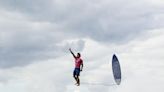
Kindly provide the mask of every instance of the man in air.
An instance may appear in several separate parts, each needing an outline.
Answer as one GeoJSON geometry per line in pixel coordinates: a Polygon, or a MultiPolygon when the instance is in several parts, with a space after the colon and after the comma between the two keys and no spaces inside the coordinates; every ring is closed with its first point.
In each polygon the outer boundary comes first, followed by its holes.
{"type": "Polygon", "coordinates": [[[80,86],[80,81],[79,77],[80,75],[80,71],[82,71],[83,67],[83,60],[79,57],[81,57],[80,53],[77,53],[77,56],[75,56],[71,49],[71,47],[69,50],[73,56],[75,60],[75,68],[73,72],[73,76],[76,81],[76,84],[74,85],[80,86]]]}

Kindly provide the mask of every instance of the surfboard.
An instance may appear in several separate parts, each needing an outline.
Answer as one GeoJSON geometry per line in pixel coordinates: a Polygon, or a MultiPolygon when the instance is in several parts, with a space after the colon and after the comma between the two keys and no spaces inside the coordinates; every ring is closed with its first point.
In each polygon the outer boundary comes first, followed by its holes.
{"type": "Polygon", "coordinates": [[[119,61],[116,55],[114,53],[112,60],[112,67],[114,79],[117,85],[120,85],[121,81],[121,69],[119,61]]]}

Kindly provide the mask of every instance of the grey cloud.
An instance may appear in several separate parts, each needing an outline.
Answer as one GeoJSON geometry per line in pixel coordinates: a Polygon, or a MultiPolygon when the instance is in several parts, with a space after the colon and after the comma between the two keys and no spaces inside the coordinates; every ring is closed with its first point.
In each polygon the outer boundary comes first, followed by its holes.
{"type": "Polygon", "coordinates": [[[128,0],[124,1],[117,0],[115,1],[111,1],[105,0],[101,1],[95,0],[96,1],[80,0],[76,1],[72,0],[67,1],[63,0],[34,0],[36,1],[30,0],[23,0],[25,1],[17,0],[0,0],[0,9],[5,11],[10,12],[10,20],[3,22],[0,21],[1,24],[0,29],[0,34],[5,33],[6,36],[0,37],[0,63],[0,67],[4,67],[19,66],[26,65],[34,61],[41,61],[47,59],[54,58],[61,55],[70,47],[76,48],[77,51],[81,51],[84,47],[85,43],[84,41],[80,40],[75,43],[69,43],[63,46],[58,46],[62,41],[70,39],[78,39],[89,38],[101,42],[109,44],[116,44],[120,43],[123,44],[127,43],[131,41],[137,37],[139,37],[142,32],[153,28],[159,26],[156,22],[159,22],[160,18],[155,22],[154,17],[160,13],[161,15],[161,8],[157,8],[147,2],[139,1],[136,2],[128,0]],[[23,18],[16,20],[12,13],[13,12],[20,13],[23,18]],[[38,26],[35,26],[35,22],[42,24],[38,26]],[[24,22],[18,22],[23,21],[24,22]]]}
{"type": "Polygon", "coordinates": [[[134,2],[127,0],[123,2],[113,1],[110,2],[105,0],[101,2],[95,1],[71,1],[73,0],[67,1],[60,1],[58,0],[53,2],[51,1],[39,1],[31,2],[33,1],[28,1],[28,3],[24,2],[23,3],[15,2],[15,7],[16,7],[18,11],[22,12],[27,15],[29,15],[32,20],[37,21],[48,21],[52,23],[56,23],[58,26],[62,26],[62,31],[74,33],[69,35],[72,35],[77,34],[77,37],[88,37],[92,39],[96,40],[100,42],[115,43],[125,43],[133,39],[143,32],[143,30],[147,30],[153,28],[154,26],[153,22],[153,17],[156,13],[154,15],[155,9],[155,7],[148,3],[139,1],[140,2],[134,2]]]}
{"type": "MultiPolygon", "coordinates": [[[[41,41],[41,36],[40,39],[34,38],[37,36],[31,33],[32,34],[30,34],[26,32],[22,33],[20,32],[16,33],[18,32],[14,32],[12,33],[11,33],[10,37],[9,37],[2,41],[9,41],[5,44],[4,42],[3,47],[1,47],[1,59],[0,57],[1,61],[1,67],[13,66],[14,65],[21,64],[21,65],[25,63],[29,63],[31,59],[34,59],[34,57],[39,55],[44,53],[42,52],[46,47],[45,43],[46,44],[49,44],[45,41],[41,41]]],[[[9,35],[7,32],[6,36],[9,35]]]]}
{"type": "MultiPolygon", "coordinates": [[[[54,37],[49,36],[51,35],[39,34],[40,35],[36,34],[29,33],[31,34],[24,34],[26,35],[18,34],[15,35],[9,39],[11,43],[0,48],[1,49],[0,54],[0,66],[1,68],[4,67],[21,66],[26,65],[32,62],[37,61],[42,61],[46,59],[49,59],[57,57],[64,54],[69,47],[65,46],[57,46],[56,44],[61,42],[59,42],[51,39],[58,39],[54,37]]],[[[84,47],[84,42],[82,41],[83,42],[78,41],[73,44],[78,47],[76,47],[80,52],[84,47]]],[[[55,36],[54,34],[53,36],[55,36]]],[[[70,45],[71,47],[71,44],[70,45]]]]}
{"type": "Polygon", "coordinates": [[[107,4],[103,6],[102,4],[100,9],[99,7],[96,11],[96,7],[95,7],[92,5],[90,5],[94,7],[88,9],[83,13],[87,13],[87,15],[82,14],[79,21],[69,23],[67,26],[74,31],[72,32],[74,32],[83,36],[88,37],[97,41],[111,43],[124,43],[129,41],[138,36],[143,30],[147,30],[151,28],[152,28],[152,16],[153,10],[150,9],[153,7],[146,7],[145,11],[140,8],[140,4],[138,4],[135,6],[131,6],[131,2],[125,5],[124,7],[124,4],[119,6],[119,3],[117,6],[117,3],[114,3],[115,6],[111,6],[107,4]],[[117,8],[120,7],[122,8],[117,8]]]}
{"type": "MultiPolygon", "coordinates": [[[[41,23],[37,22],[33,22],[26,20],[23,16],[20,20],[19,17],[23,15],[15,14],[11,15],[11,13],[7,14],[3,14],[8,16],[5,16],[7,17],[2,16],[3,19],[8,21],[0,21],[0,24],[2,24],[0,27],[1,31],[0,32],[0,67],[3,68],[8,68],[18,66],[24,66],[29,64],[33,62],[43,61],[61,56],[67,52],[68,52],[68,48],[67,45],[63,46],[59,46],[56,44],[60,44],[62,41],[67,40],[69,40],[66,38],[73,38],[72,36],[70,37],[65,33],[58,31],[56,30],[60,30],[58,28],[54,27],[55,25],[45,22],[41,23]],[[11,22],[6,19],[6,17],[13,19],[11,22]],[[18,19],[16,15],[20,15],[18,17],[18,19]]],[[[74,45],[76,45],[80,52],[82,50],[84,46],[83,45],[85,45],[78,42],[75,42],[74,45]],[[82,45],[81,47],[78,46],[82,45]]],[[[71,43],[70,45],[68,44],[70,47],[71,43]]]]}

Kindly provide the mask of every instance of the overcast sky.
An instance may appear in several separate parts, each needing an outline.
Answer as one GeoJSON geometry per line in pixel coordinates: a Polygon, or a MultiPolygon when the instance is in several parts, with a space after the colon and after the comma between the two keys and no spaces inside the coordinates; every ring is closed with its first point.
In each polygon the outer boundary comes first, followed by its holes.
{"type": "Polygon", "coordinates": [[[57,0],[0,0],[0,91],[5,92],[60,92],[98,92],[102,91],[107,92],[128,92],[136,90],[136,92],[152,92],[156,91],[160,92],[164,91],[164,69],[164,4],[164,0],[138,0],[136,1],[128,0],[57,0]],[[81,52],[84,63],[84,70],[81,75],[82,82],[82,86],[78,87],[74,86],[74,81],[72,77],[72,73],[74,66],[73,58],[67,49],[72,48],[75,53],[81,52]],[[111,59],[114,52],[118,56],[121,65],[123,77],[122,84],[119,86],[113,85],[114,83],[111,67],[111,59]],[[95,82],[101,84],[109,83],[108,86],[100,85],[88,85],[90,82],[93,83],[95,82]]]}

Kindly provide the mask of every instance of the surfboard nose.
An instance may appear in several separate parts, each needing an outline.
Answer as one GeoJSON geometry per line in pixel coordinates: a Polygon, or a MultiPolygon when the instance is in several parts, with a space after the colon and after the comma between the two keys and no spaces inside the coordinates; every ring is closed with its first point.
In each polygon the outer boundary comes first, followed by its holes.
{"type": "Polygon", "coordinates": [[[121,69],[119,61],[116,55],[114,53],[112,60],[112,66],[113,74],[115,81],[117,85],[120,85],[121,81],[121,69]]]}

